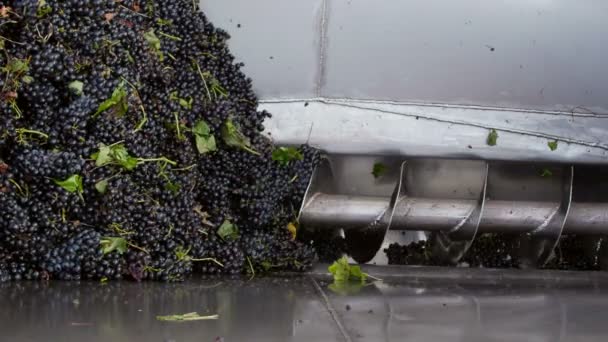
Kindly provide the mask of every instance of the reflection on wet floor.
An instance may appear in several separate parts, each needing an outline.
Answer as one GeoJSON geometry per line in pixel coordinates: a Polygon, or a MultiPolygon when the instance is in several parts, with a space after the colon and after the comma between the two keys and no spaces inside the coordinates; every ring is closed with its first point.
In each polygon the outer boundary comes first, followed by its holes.
{"type": "Polygon", "coordinates": [[[516,287],[512,285],[456,286],[430,286],[422,284],[378,284],[373,287],[367,287],[354,296],[329,296],[352,341],[427,341],[431,342],[450,341],[595,341],[608,339],[608,328],[604,323],[608,310],[608,292],[592,288],[572,288],[568,289],[516,287]]]}
{"type": "Polygon", "coordinates": [[[450,279],[415,277],[388,277],[385,281],[361,288],[357,293],[346,296],[328,290],[327,278],[309,276],[273,278],[192,280],[177,284],[119,282],[109,284],[54,282],[48,283],[12,283],[0,285],[0,329],[3,341],[177,341],[308,341],[468,341],[595,341],[608,339],[608,325],[603,322],[608,315],[608,282],[595,280],[571,282],[549,277],[547,272],[534,281],[516,282],[496,272],[494,282],[488,277],[483,281],[472,280],[464,270],[460,279],[453,272],[450,279]],[[218,320],[185,322],[163,322],[156,320],[157,315],[183,314],[197,311],[200,315],[219,314],[218,320]]]}
{"type": "Polygon", "coordinates": [[[229,280],[190,281],[176,284],[123,282],[102,284],[96,283],[51,282],[47,285],[40,283],[12,283],[0,285],[0,331],[4,341],[76,341],[80,342],[109,341],[115,342],[130,341],[195,341],[199,342],[232,341],[328,341],[339,340],[339,334],[329,314],[308,277],[293,278],[257,279],[251,281],[229,280]],[[200,315],[219,314],[218,320],[183,322],[161,322],[156,319],[157,315],[183,314],[197,311],[200,315]]]}

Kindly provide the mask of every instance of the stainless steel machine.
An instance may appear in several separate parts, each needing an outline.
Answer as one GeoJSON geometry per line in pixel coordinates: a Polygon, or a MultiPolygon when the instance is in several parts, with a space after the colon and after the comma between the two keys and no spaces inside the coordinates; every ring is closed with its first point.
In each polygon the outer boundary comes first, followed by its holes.
{"type": "Polygon", "coordinates": [[[353,261],[362,263],[363,270],[384,280],[366,284],[359,292],[344,296],[327,289],[331,281],[325,264],[302,276],[243,279],[193,279],[182,284],[128,283],[96,284],[56,283],[49,285],[18,283],[0,285],[0,303],[3,307],[0,334],[7,341],[38,341],[56,337],[58,341],[428,341],[604,341],[608,335],[603,319],[608,315],[608,275],[604,272],[552,271],[540,269],[553,258],[562,236],[577,236],[589,257],[604,271],[608,268],[608,69],[608,2],[596,0],[431,1],[425,0],[201,0],[201,7],[213,23],[231,33],[230,48],[245,65],[244,71],[253,79],[262,108],[272,113],[265,132],[279,145],[311,144],[327,154],[313,176],[300,213],[300,230],[325,230],[344,235],[353,261]],[[510,257],[517,258],[519,269],[504,270],[463,267],[462,261],[481,234],[509,235],[516,243],[510,257]],[[395,242],[404,244],[426,239],[438,267],[388,266],[383,248],[395,242]],[[156,321],[155,316],[192,312],[220,315],[218,320],[176,323],[156,321]],[[385,170],[378,178],[371,174],[376,163],[385,170]]]}
{"type": "Polygon", "coordinates": [[[478,3],[470,0],[442,4],[417,1],[310,0],[287,6],[277,1],[208,1],[201,2],[212,21],[232,34],[231,48],[246,64],[245,70],[253,79],[263,102],[261,106],[274,114],[267,128],[268,135],[278,144],[308,143],[327,152],[327,157],[314,176],[299,218],[303,227],[344,231],[354,261],[386,264],[381,247],[391,243],[429,239],[435,259],[444,264],[457,265],[476,237],[483,233],[517,235],[514,253],[521,267],[543,267],[551,257],[561,236],[581,236],[589,255],[606,268],[604,235],[608,230],[608,168],[608,103],[605,96],[608,72],[602,57],[607,49],[597,44],[608,31],[605,21],[606,5],[598,2],[528,1],[478,3]],[[387,170],[377,179],[370,173],[377,162],[387,170]],[[495,134],[496,142],[488,145],[488,135],[495,134]],[[586,25],[563,25],[574,20],[586,25]]]}

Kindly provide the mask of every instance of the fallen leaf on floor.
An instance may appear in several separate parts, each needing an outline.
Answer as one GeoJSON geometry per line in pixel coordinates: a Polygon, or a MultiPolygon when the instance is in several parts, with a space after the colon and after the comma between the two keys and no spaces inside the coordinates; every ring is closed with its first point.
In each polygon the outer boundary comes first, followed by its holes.
{"type": "Polygon", "coordinates": [[[176,322],[185,321],[209,320],[219,319],[219,315],[215,314],[215,315],[202,316],[200,315],[196,312],[191,312],[191,313],[162,316],[156,316],[157,320],[162,321],[178,321],[176,322]]]}

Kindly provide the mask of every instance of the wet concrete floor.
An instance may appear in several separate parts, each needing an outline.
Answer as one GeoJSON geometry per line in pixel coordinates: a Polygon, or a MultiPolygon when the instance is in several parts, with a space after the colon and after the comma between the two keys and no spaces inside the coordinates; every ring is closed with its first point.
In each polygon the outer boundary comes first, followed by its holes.
{"type": "Polygon", "coordinates": [[[480,271],[477,275],[466,270],[418,269],[401,268],[401,274],[393,269],[373,268],[369,270],[386,280],[365,286],[346,289],[329,289],[330,281],[322,271],[300,276],[246,279],[193,279],[176,284],[120,282],[103,284],[95,282],[27,282],[0,284],[0,341],[113,341],[209,342],[256,341],[431,341],[608,341],[608,282],[605,277],[579,273],[542,273],[536,274],[480,271]],[[197,312],[201,315],[218,315],[218,319],[185,322],[159,321],[156,316],[190,313],[197,312]]]}

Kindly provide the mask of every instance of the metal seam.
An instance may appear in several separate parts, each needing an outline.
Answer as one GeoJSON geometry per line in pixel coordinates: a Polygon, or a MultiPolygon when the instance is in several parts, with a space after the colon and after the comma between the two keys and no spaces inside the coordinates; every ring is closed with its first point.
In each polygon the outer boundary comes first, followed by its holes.
{"type": "Polygon", "coordinates": [[[326,308],[330,314],[336,325],[341,334],[346,342],[352,342],[352,340],[344,327],[341,322],[336,311],[331,304],[328,297],[320,286],[312,276],[308,276],[318,293],[321,298],[322,298],[326,308]]]}
{"type": "Polygon", "coordinates": [[[327,17],[327,12],[328,0],[322,0],[322,4],[319,33],[320,34],[319,41],[319,48],[318,71],[318,76],[316,82],[315,89],[315,93],[317,97],[321,97],[321,92],[322,86],[325,76],[325,65],[326,43],[327,17]]]}
{"type": "Polygon", "coordinates": [[[379,109],[375,108],[365,107],[347,104],[341,104],[328,102],[327,104],[334,105],[338,105],[352,108],[376,111],[388,114],[399,115],[411,117],[415,117],[433,121],[475,127],[485,129],[494,129],[505,132],[530,136],[547,139],[551,139],[569,143],[577,144],[595,148],[599,148],[604,150],[608,150],[608,146],[598,143],[578,140],[560,136],[533,131],[521,130],[503,127],[482,124],[462,121],[458,120],[450,120],[421,114],[397,112],[379,109]]]}
{"type": "Polygon", "coordinates": [[[573,107],[571,111],[545,110],[518,108],[513,108],[473,105],[453,104],[426,102],[427,103],[420,102],[385,100],[359,98],[337,97],[324,97],[318,96],[311,98],[278,98],[262,99],[258,101],[261,104],[309,102],[317,102],[322,103],[333,102],[356,102],[373,104],[418,106],[423,107],[433,107],[459,109],[478,110],[486,110],[510,112],[516,112],[524,114],[533,114],[558,116],[579,117],[589,117],[601,119],[608,119],[608,113],[585,113],[575,112],[575,110],[582,107],[573,107]]]}
{"type": "Polygon", "coordinates": [[[323,103],[330,105],[334,105],[358,109],[374,111],[380,112],[393,115],[398,115],[410,117],[414,117],[431,121],[474,127],[480,128],[488,130],[493,129],[504,132],[523,135],[531,136],[544,139],[555,140],[567,143],[576,144],[594,148],[598,148],[604,150],[608,150],[608,145],[605,145],[598,143],[578,140],[539,132],[515,129],[468,122],[457,120],[450,120],[421,114],[398,112],[380,109],[341,103],[337,103],[330,101],[323,101],[323,103]]]}

